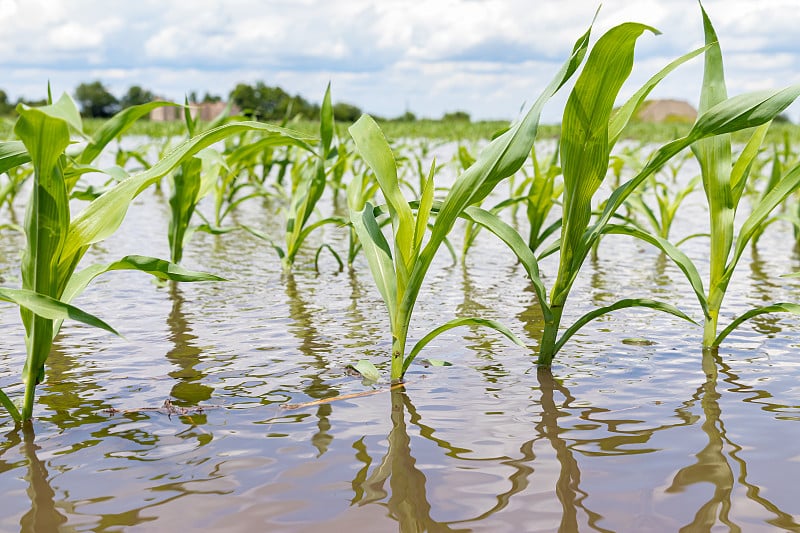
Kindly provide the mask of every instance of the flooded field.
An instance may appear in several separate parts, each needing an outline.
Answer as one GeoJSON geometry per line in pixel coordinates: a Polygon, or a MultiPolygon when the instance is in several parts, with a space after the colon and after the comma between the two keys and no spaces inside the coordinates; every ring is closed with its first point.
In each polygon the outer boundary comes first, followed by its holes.
{"type": "MultiPolygon", "coordinates": [[[[796,486],[800,473],[800,329],[796,316],[765,315],[742,325],[715,354],[701,352],[702,327],[651,310],[624,310],[590,323],[565,345],[550,370],[536,370],[534,350],[521,348],[489,329],[456,328],[433,340],[410,368],[403,387],[364,383],[346,365],[367,358],[387,374],[391,341],[385,308],[371,280],[363,254],[344,272],[323,252],[319,275],[313,269],[313,246],[309,245],[291,272],[284,272],[272,247],[243,231],[217,236],[197,232],[186,248],[183,265],[224,276],[228,282],[158,284],[139,273],[112,272],[101,277],[74,303],[111,323],[124,339],[73,322],[65,324],[49,360],[46,380],[38,389],[32,430],[16,429],[9,414],[0,410],[0,531],[407,531],[549,532],[554,531],[800,531],[800,503],[796,486]],[[424,365],[427,357],[449,361],[447,368],[424,365]]],[[[417,339],[434,325],[459,315],[499,319],[528,344],[535,345],[543,324],[525,271],[501,242],[483,232],[462,263],[440,251],[413,316],[410,338],[417,339]]],[[[699,321],[698,304],[681,271],[655,249],[626,236],[609,236],[580,274],[566,312],[571,318],[624,297],[650,297],[676,304],[699,321]]],[[[797,301],[798,280],[778,277],[800,269],[790,226],[775,223],[741,262],[723,304],[724,323],[748,308],[774,301],[797,301]]],[[[132,253],[169,257],[166,232],[169,216],[166,194],[151,189],[137,199],[119,233],[91,250],[86,261],[110,261],[132,253]]],[[[0,386],[13,398],[23,393],[19,377],[25,356],[24,335],[16,306],[0,307],[0,386]]],[[[241,205],[233,217],[281,236],[283,220],[279,202],[255,200],[241,205]]],[[[4,286],[18,286],[22,235],[5,229],[0,237],[0,273],[4,286]]],[[[705,216],[699,191],[680,210],[673,235],[694,233],[705,216]]],[[[315,238],[343,251],[347,246],[347,229],[329,226],[315,238]]],[[[681,246],[692,257],[703,258],[708,241],[698,237],[681,246]]],[[[542,262],[544,276],[553,274],[556,262],[542,262]]],[[[453,243],[458,250],[462,233],[457,227],[453,243]]]]}

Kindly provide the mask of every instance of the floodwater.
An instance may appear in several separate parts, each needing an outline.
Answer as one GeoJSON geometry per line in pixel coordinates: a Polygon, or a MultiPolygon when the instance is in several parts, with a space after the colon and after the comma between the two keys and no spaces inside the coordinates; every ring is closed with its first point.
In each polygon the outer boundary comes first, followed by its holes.
{"type": "MultiPolygon", "coordinates": [[[[490,330],[457,327],[438,338],[419,355],[452,362],[447,368],[413,364],[402,389],[366,383],[348,373],[345,365],[367,358],[388,374],[389,331],[387,317],[362,255],[352,269],[341,271],[324,251],[319,275],[312,269],[315,247],[324,241],[345,253],[347,230],[330,226],[310,242],[292,273],[283,273],[273,248],[242,231],[219,236],[196,233],[185,251],[184,265],[225,276],[228,282],[160,285],[141,273],[113,272],[100,277],[75,303],[116,326],[124,339],[75,323],[65,323],[49,361],[46,381],[39,387],[32,429],[16,429],[7,413],[0,411],[0,531],[430,531],[541,532],[800,531],[800,368],[798,318],[789,316],[760,316],[732,334],[716,356],[700,351],[702,328],[650,310],[624,310],[592,322],[566,344],[550,371],[537,370],[532,349],[522,349],[490,330]],[[287,405],[328,399],[335,400],[287,409],[287,405]]],[[[412,320],[412,341],[455,315],[499,319],[533,347],[542,324],[523,269],[495,238],[483,233],[463,263],[453,264],[444,249],[431,271],[412,320]]],[[[565,311],[565,325],[592,308],[626,297],[650,297],[674,303],[699,320],[701,310],[680,271],[647,245],[614,235],[603,240],[597,259],[588,259],[565,311]]],[[[800,269],[790,227],[775,223],[763,237],[756,252],[746,251],[723,306],[723,323],[753,306],[798,299],[798,281],[778,276],[800,269]]],[[[151,189],[136,201],[119,233],[92,250],[86,261],[111,261],[132,253],[167,257],[167,197],[151,189]]],[[[20,396],[24,346],[21,322],[13,305],[0,307],[0,386],[12,397],[20,396]]],[[[280,239],[283,217],[278,203],[255,200],[239,209],[233,221],[258,225],[280,239]]],[[[4,286],[18,286],[19,234],[2,230],[0,268],[4,286]]],[[[674,237],[694,233],[705,218],[697,192],[680,211],[674,237]]],[[[701,264],[707,242],[696,238],[684,246],[701,264]]],[[[552,274],[555,263],[546,259],[542,270],[552,274]]]]}

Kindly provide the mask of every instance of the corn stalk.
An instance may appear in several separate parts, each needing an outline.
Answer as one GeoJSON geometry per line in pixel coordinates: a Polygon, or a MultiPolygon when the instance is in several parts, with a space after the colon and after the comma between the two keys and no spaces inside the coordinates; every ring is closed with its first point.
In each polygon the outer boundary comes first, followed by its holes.
{"type": "MultiPolygon", "coordinates": [[[[261,130],[283,138],[285,142],[308,146],[303,136],[272,126],[246,122],[222,126],[199,135],[180,146],[146,171],[125,179],[94,200],[77,216],[71,217],[69,201],[70,177],[83,173],[79,161],[93,161],[98,144],[93,143],[77,159],[68,158],[65,151],[71,142],[71,130],[82,134],[80,117],[74,102],[66,94],[54,104],[35,109],[21,104],[17,109],[19,116],[15,129],[34,168],[34,180],[25,220],[27,243],[21,264],[23,290],[45,298],[47,302],[61,301],[61,308],[45,312],[39,307],[24,304],[21,308],[22,321],[25,327],[27,355],[22,374],[25,390],[21,411],[11,410],[5,394],[0,399],[18,422],[32,418],[36,385],[44,379],[45,366],[52,344],[64,318],[76,315],[73,307],[66,307],[96,276],[111,270],[139,270],[160,278],[181,281],[220,280],[217,276],[185,270],[173,263],[145,256],[129,256],[107,265],[93,265],[76,273],[76,268],[91,245],[108,237],[120,226],[130,204],[138,194],[205,148],[233,134],[248,130],[261,130]]],[[[108,330],[110,326],[84,315],[83,320],[108,330]]],[[[119,129],[109,128],[104,135],[108,135],[119,129]]]]}
{"type": "Polygon", "coordinates": [[[451,328],[467,324],[490,326],[516,342],[520,342],[508,329],[497,322],[474,318],[457,318],[435,329],[423,338],[406,355],[406,345],[411,317],[424,279],[436,253],[459,217],[468,206],[479,204],[499,182],[517,172],[530,153],[537,131],[543,105],[556,93],[578,68],[587,50],[590,30],[575,43],[572,54],[522,120],[487,145],[474,163],[458,177],[439,208],[426,244],[424,239],[432,211],[434,162],[423,188],[416,215],[403,195],[397,178],[397,165],[388,143],[374,120],[364,115],[349,130],[361,155],[373,171],[387,205],[386,209],[391,221],[391,247],[375,217],[382,212],[368,202],[362,203],[363,180],[358,175],[348,187],[348,202],[351,220],[367,258],[373,278],[388,309],[392,336],[391,379],[400,381],[419,350],[435,336],[451,328]]]}

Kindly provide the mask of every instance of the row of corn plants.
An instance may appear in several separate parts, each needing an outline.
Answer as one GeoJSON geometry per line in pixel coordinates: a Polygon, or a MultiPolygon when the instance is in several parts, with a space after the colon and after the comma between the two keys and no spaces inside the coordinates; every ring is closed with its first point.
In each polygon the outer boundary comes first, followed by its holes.
{"type": "MultiPolygon", "coordinates": [[[[344,132],[336,133],[329,86],[324,96],[317,136],[225,115],[210,125],[198,124],[186,110],[184,139],[175,147],[173,138],[158,150],[155,162],[143,151],[118,149],[114,168],[98,168],[96,159],[139,118],[163,102],[128,108],[87,135],[74,103],[67,95],[42,108],[19,107],[14,139],[0,144],[0,172],[7,176],[0,192],[0,205],[13,214],[13,199],[30,183],[31,194],[24,223],[7,225],[25,232],[28,243],[21,262],[22,288],[0,290],[0,299],[19,305],[26,334],[27,357],[22,373],[26,393],[16,403],[0,390],[0,401],[18,422],[32,417],[36,385],[43,380],[52,340],[67,317],[114,332],[104,321],[70,304],[95,277],[112,270],[131,269],[174,281],[220,281],[215,275],[185,270],[178,265],[194,230],[221,234],[241,228],[266,241],[278,254],[282,269],[291,270],[312,233],[322,227],[349,233],[348,250],[341,254],[326,242],[317,248],[315,265],[322,250],[330,250],[341,268],[363,256],[388,313],[391,334],[390,379],[401,380],[417,355],[436,336],[463,325],[491,327],[521,346],[525,344],[504,324],[480,317],[456,317],[439,325],[410,345],[409,334],[413,312],[431,265],[443,245],[455,256],[450,240],[455,229],[464,229],[462,260],[474,243],[479,230],[491,232],[510,248],[526,270],[541,313],[542,327],[535,349],[539,366],[549,366],[571,336],[590,321],[621,308],[640,307],[655,309],[694,323],[687,313],[670,304],[643,298],[626,298],[588,312],[568,325],[563,324],[570,294],[589,253],[597,253],[603,235],[624,234],[646,241],[668,256],[686,276],[701,306],[704,348],[716,348],[741,322],[763,313],[800,310],[793,302],[778,302],[745,312],[719,332],[720,309],[730,280],[747,244],[755,242],[771,222],[796,218],[797,209],[788,203],[800,186],[800,166],[788,140],[765,159],[762,147],[770,122],[800,95],[800,86],[727,97],[721,49],[709,18],[701,8],[706,45],[679,57],[659,71],[618,108],[614,106],[634,66],[634,49],[641,36],[659,32],[639,23],[625,23],[608,30],[590,47],[592,26],[577,40],[568,58],[522,119],[500,132],[474,156],[466,146],[460,146],[453,166],[459,170],[451,186],[443,188],[435,183],[446,164],[429,158],[436,145],[426,142],[413,149],[389,141],[376,121],[365,115],[344,132]],[[618,141],[651,91],[674,70],[701,54],[705,59],[698,121],[684,134],[643,157],[644,146],[614,152],[618,141]],[[148,187],[160,187],[168,183],[170,261],[144,256],[129,256],[109,264],[77,268],[88,249],[117,231],[132,201],[148,187]],[[709,233],[688,236],[710,240],[707,288],[696,265],[678,248],[686,239],[670,242],[670,229],[684,200],[702,184],[709,215],[709,233]],[[286,215],[282,242],[259,228],[227,222],[241,204],[257,200],[283,204],[286,215]],[[551,150],[536,148],[543,107],[576,77],[566,101],[559,140],[551,150]],[[696,158],[701,174],[678,188],[676,176],[689,157],[696,158]],[[539,261],[557,255],[557,270],[549,279],[541,274],[539,261]],[[507,181],[508,195],[488,209],[481,205],[507,181]],[[748,130],[748,140],[735,159],[731,135],[748,130]],[[108,176],[104,187],[80,186],[88,173],[108,176]],[[79,214],[70,213],[70,198],[89,202],[79,214]],[[322,215],[319,203],[327,196],[333,202],[333,214],[322,215]],[[525,235],[506,219],[516,219],[523,207],[525,235]],[[750,212],[738,209],[744,197],[750,198],[750,212]],[[342,190],[347,202],[343,212],[338,205],[342,190]]],[[[371,363],[361,362],[358,369],[376,375],[371,363]]]]}

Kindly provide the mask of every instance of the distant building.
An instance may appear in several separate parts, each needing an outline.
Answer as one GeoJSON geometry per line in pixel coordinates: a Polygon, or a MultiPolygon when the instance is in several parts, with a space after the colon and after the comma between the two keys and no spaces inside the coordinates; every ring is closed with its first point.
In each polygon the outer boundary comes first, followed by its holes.
{"type": "MultiPolygon", "coordinates": [[[[226,108],[227,102],[202,102],[200,103],[190,102],[189,107],[192,118],[198,118],[202,121],[208,122],[213,120],[226,108]]],[[[183,120],[183,107],[163,106],[152,110],[149,115],[150,120],[155,122],[183,120]]],[[[231,115],[239,114],[240,109],[234,105],[231,109],[231,115]]]]}
{"type": "Polygon", "coordinates": [[[640,120],[648,122],[685,122],[690,123],[694,122],[697,117],[697,110],[687,102],[679,100],[667,99],[651,100],[644,103],[637,116],[640,120]]]}

